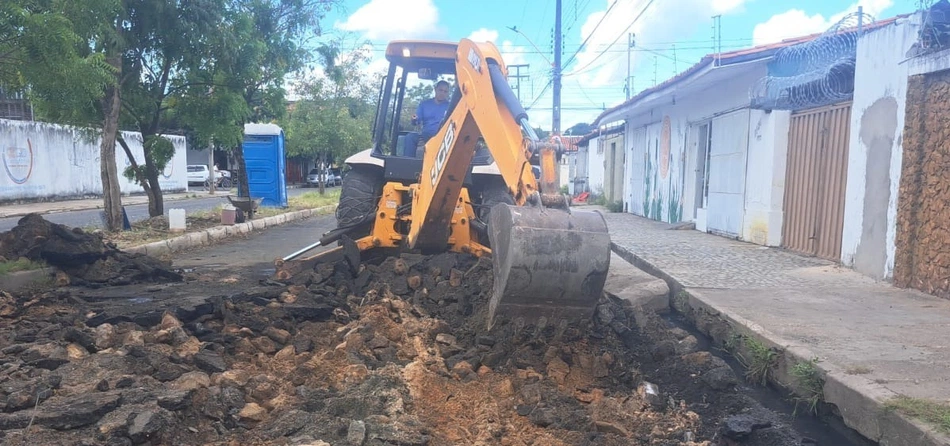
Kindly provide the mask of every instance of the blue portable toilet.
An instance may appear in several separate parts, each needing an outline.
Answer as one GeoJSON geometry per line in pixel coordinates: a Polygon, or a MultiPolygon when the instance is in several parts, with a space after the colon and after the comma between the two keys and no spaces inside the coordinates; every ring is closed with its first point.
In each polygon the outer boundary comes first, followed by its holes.
{"type": "Polygon", "coordinates": [[[284,134],[281,128],[274,124],[245,124],[243,146],[243,151],[247,172],[249,191],[251,198],[262,198],[261,206],[276,207],[284,207],[288,205],[287,199],[286,176],[284,145],[284,134]]]}

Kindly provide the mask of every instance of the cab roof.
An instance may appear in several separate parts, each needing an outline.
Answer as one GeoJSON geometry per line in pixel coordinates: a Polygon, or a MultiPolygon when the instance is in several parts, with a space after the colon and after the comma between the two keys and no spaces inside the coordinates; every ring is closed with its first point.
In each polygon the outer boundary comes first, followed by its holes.
{"type": "Polygon", "coordinates": [[[422,68],[429,68],[441,74],[454,73],[456,56],[458,44],[453,42],[414,40],[396,40],[389,43],[386,49],[386,59],[411,72],[415,72],[422,68]]]}

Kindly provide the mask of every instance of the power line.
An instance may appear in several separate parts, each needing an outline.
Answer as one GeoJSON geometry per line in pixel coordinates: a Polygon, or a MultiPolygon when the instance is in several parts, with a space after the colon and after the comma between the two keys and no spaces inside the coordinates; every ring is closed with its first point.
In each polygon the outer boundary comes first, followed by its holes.
{"type": "Polygon", "coordinates": [[[619,0],[615,0],[608,8],[605,12],[592,30],[570,58],[568,60],[564,65],[566,66],[570,64],[584,47],[597,30],[609,13],[612,8],[619,2],[619,0]]]}
{"type": "MultiPolygon", "coordinates": [[[[642,16],[655,0],[649,0],[648,2],[640,12],[633,20],[628,26],[609,46],[613,46],[622,37],[627,34],[630,29],[642,16]]],[[[590,65],[601,56],[607,52],[606,50],[596,55],[588,64],[573,73],[564,74],[567,76],[574,74],[590,65]]]]}

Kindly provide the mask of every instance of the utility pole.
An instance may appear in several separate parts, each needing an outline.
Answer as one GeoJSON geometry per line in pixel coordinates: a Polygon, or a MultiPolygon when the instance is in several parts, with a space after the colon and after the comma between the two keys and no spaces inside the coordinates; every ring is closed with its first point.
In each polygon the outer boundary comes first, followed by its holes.
{"type": "Polygon", "coordinates": [[[657,56],[654,56],[654,69],[653,86],[655,87],[657,84],[657,63],[658,59],[657,56]]]}
{"type": "Polygon", "coordinates": [[[674,77],[678,72],[677,66],[676,49],[675,42],[673,45],[672,43],[673,62],[674,66],[673,73],[674,77]]]}
{"type": "Polygon", "coordinates": [[[553,82],[553,105],[552,128],[552,136],[560,135],[561,87],[561,63],[562,41],[562,30],[561,26],[562,12],[562,0],[556,0],[555,30],[554,35],[554,59],[553,82]]]}
{"type": "Polygon", "coordinates": [[[635,45],[635,33],[628,33],[627,65],[627,73],[625,85],[626,99],[629,100],[632,95],[632,90],[633,88],[631,74],[631,55],[632,49],[635,45]]]}
{"type": "Polygon", "coordinates": [[[721,49],[721,15],[712,16],[714,20],[713,29],[713,48],[715,53],[716,53],[714,66],[719,66],[721,49]]]}
{"type": "Polygon", "coordinates": [[[508,65],[509,70],[509,74],[508,78],[517,80],[517,84],[513,87],[516,91],[517,98],[521,103],[521,85],[522,79],[528,79],[530,75],[526,74],[521,74],[521,70],[523,67],[526,71],[529,67],[529,64],[517,64],[513,65],[508,65]],[[510,74],[510,69],[515,68],[515,75],[510,74]]]}

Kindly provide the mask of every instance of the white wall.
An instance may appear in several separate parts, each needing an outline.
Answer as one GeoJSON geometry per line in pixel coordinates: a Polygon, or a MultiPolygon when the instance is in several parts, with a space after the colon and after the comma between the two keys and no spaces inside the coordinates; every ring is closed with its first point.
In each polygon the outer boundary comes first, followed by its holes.
{"type": "MultiPolygon", "coordinates": [[[[697,178],[703,172],[696,172],[696,140],[688,137],[691,126],[711,119],[718,115],[748,106],[750,85],[766,74],[764,62],[740,67],[732,67],[728,76],[712,71],[708,80],[699,82],[688,90],[678,90],[675,85],[654,107],[638,106],[626,112],[628,150],[625,184],[629,212],[664,221],[693,221],[692,197],[695,193],[697,178]],[[667,159],[662,146],[666,117],[669,121],[669,154],[667,159]]],[[[730,131],[749,132],[746,123],[730,131]]]]}
{"type": "Polygon", "coordinates": [[[854,98],[852,110],[845,211],[841,261],[845,265],[877,279],[888,279],[892,277],[895,253],[897,200],[902,160],[901,136],[904,125],[905,103],[909,63],[903,63],[907,52],[917,38],[917,15],[901,19],[894,24],[870,31],[858,40],[854,98]]]}
{"type": "Polygon", "coordinates": [[[743,223],[742,239],[758,244],[770,246],[780,246],[783,220],[783,207],[790,115],[789,111],[774,111],[767,113],[761,110],[752,110],[750,117],[747,163],[745,195],[745,215],[743,223]]]}
{"type": "MultiPolygon", "coordinates": [[[[0,177],[0,202],[19,200],[57,199],[102,195],[100,167],[100,136],[94,131],[39,122],[0,120],[0,148],[4,170],[0,177]]],[[[168,136],[175,148],[175,154],[164,171],[159,177],[162,190],[171,192],[186,190],[186,139],[181,136],[168,136]]],[[[130,164],[122,147],[117,145],[116,152],[116,164],[120,173],[120,191],[124,194],[144,192],[141,187],[126,179],[121,173],[130,164]]],[[[141,137],[139,133],[122,132],[138,163],[144,162],[141,137]]]]}
{"type": "Polygon", "coordinates": [[[595,144],[593,141],[589,141],[587,145],[579,146],[577,154],[575,158],[576,166],[574,177],[578,180],[583,181],[575,183],[575,188],[579,188],[583,190],[580,190],[575,189],[574,194],[590,190],[589,184],[587,183],[588,171],[588,157],[589,145],[595,144]]]}
{"type": "Polygon", "coordinates": [[[603,194],[604,190],[605,164],[605,150],[604,146],[607,136],[601,136],[590,140],[588,148],[587,174],[589,187],[592,194],[603,194]]]}

